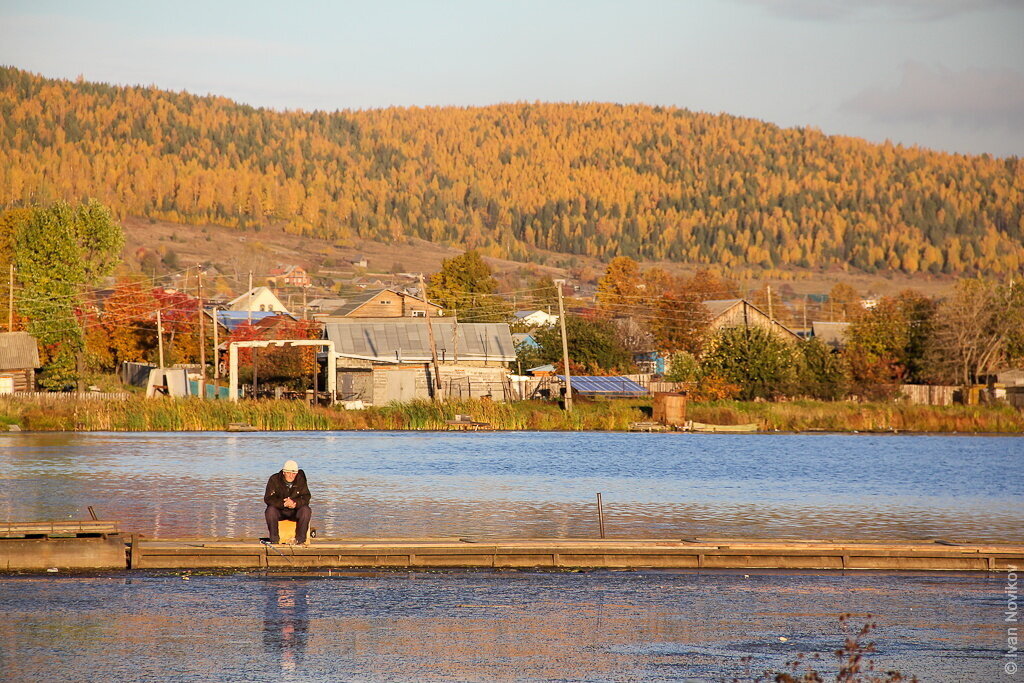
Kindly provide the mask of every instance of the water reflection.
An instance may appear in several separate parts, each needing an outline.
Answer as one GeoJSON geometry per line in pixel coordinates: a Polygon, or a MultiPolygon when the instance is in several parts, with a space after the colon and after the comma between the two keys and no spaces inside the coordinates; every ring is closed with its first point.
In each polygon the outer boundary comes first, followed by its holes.
{"type": "Polygon", "coordinates": [[[800,652],[828,654],[842,643],[839,613],[875,614],[878,670],[896,669],[929,681],[989,681],[1001,677],[1006,633],[999,601],[1006,584],[1006,574],[751,572],[501,572],[397,572],[317,578],[251,574],[181,577],[173,573],[137,572],[129,586],[116,574],[97,576],[0,576],[0,611],[14,627],[0,634],[2,680],[373,681],[614,680],[728,680],[743,673],[742,657],[754,656],[753,671],[782,667],[800,652]]]}
{"type": "Polygon", "coordinates": [[[287,582],[268,585],[263,618],[263,644],[272,661],[278,661],[282,672],[289,673],[295,672],[302,663],[309,636],[308,590],[303,582],[287,582]]]}

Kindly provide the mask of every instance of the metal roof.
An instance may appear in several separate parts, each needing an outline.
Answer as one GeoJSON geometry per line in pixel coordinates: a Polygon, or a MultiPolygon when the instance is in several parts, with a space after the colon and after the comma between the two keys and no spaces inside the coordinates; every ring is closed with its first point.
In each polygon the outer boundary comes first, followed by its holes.
{"type": "MultiPolygon", "coordinates": [[[[325,337],[334,342],[337,353],[376,358],[384,362],[407,361],[426,361],[432,359],[426,320],[401,318],[390,322],[325,322],[325,337]]],[[[511,362],[517,358],[508,323],[457,323],[457,346],[453,337],[453,322],[446,320],[432,321],[438,357],[441,361],[452,362],[457,351],[458,360],[485,360],[511,362]]]]}
{"type": "Polygon", "coordinates": [[[519,345],[524,343],[531,348],[540,348],[540,346],[531,333],[513,333],[512,336],[514,344],[519,345]]]}
{"type": "Polygon", "coordinates": [[[224,327],[230,332],[234,332],[240,325],[247,323],[251,319],[254,324],[262,319],[285,314],[274,311],[245,311],[223,310],[217,309],[216,314],[218,323],[224,327]]]}
{"type": "Polygon", "coordinates": [[[40,367],[37,342],[28,332],[16,332],[0,333],[0,370],[21,370],[40,367]]]}
{"type": "MultiPolygon", "coordinates": [[[[573,391],[580,394],[604,395],[613,394],[619,394],[642,395],[648,393],[645,388],[627,377],[615,376],[572,376],[571,381],[573,391]]],[[[556,375],[558,379],[564,382],[566,378],[562,375],[556,375]]]]}
{"type": "Polygon", "coordinates": [[[708,309],[711,314],[712,318],[716,318],[734,306],[743,302],[743,299],[726,299],[722,300],[706,300],[701,303],[708,309]]]}

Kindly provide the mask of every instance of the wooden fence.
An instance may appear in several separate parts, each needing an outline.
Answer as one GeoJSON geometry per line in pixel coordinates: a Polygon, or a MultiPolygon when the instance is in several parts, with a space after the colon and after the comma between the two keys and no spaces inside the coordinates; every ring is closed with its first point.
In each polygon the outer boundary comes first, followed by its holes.
{"type": "Polygon", "coordinates": [[[128,392],[49,392],[32,391],[34,392],[20,392],[8,395],[6,398],[40,400],[68,401],[81,400],[127,400],[135,395],[128,392]]]}
{"type": "Polygon", "coordinates": [[[901,386],[900,393],[902,400],[908,403],[918,405],[933,405],[937,406],[950,405],[954,404],[954,394],[959,391],[959,387],[934,385],[913,385],[907,384],[901,386]]]}

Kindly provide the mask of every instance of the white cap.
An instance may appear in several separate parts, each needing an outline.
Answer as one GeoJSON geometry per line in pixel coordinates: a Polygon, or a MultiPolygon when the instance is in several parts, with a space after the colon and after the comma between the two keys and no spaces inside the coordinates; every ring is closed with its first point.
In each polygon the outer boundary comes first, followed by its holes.
{"type": "Polygon", "coordinates": [[[297,464],[294,460],[289,460],[284,463],[282,470],[284,472],[298,472],[299,468],[297,464]]]}

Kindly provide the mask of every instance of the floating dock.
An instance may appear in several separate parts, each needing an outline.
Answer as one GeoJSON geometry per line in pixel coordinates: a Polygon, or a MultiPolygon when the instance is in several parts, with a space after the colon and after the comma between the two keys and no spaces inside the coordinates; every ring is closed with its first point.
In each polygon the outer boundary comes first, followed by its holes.
{"type": "Polygon", "coordinates": [[[262,544],[258,539],[218,539],[206,538],[150,539],[121,533],[116,522],[58,523],[0,524],[0,571],[91,570],[326,568],[396,568],[419,569],[445,568],[634,569],[745,569],[1005,571],[1024,566],[1024,544],[960,543],[945,541],[814,540],[718,538],[660,539],[503,539],[456,537],[436,538],[378,538],[316,539],[307,547],[262,544]]]}

